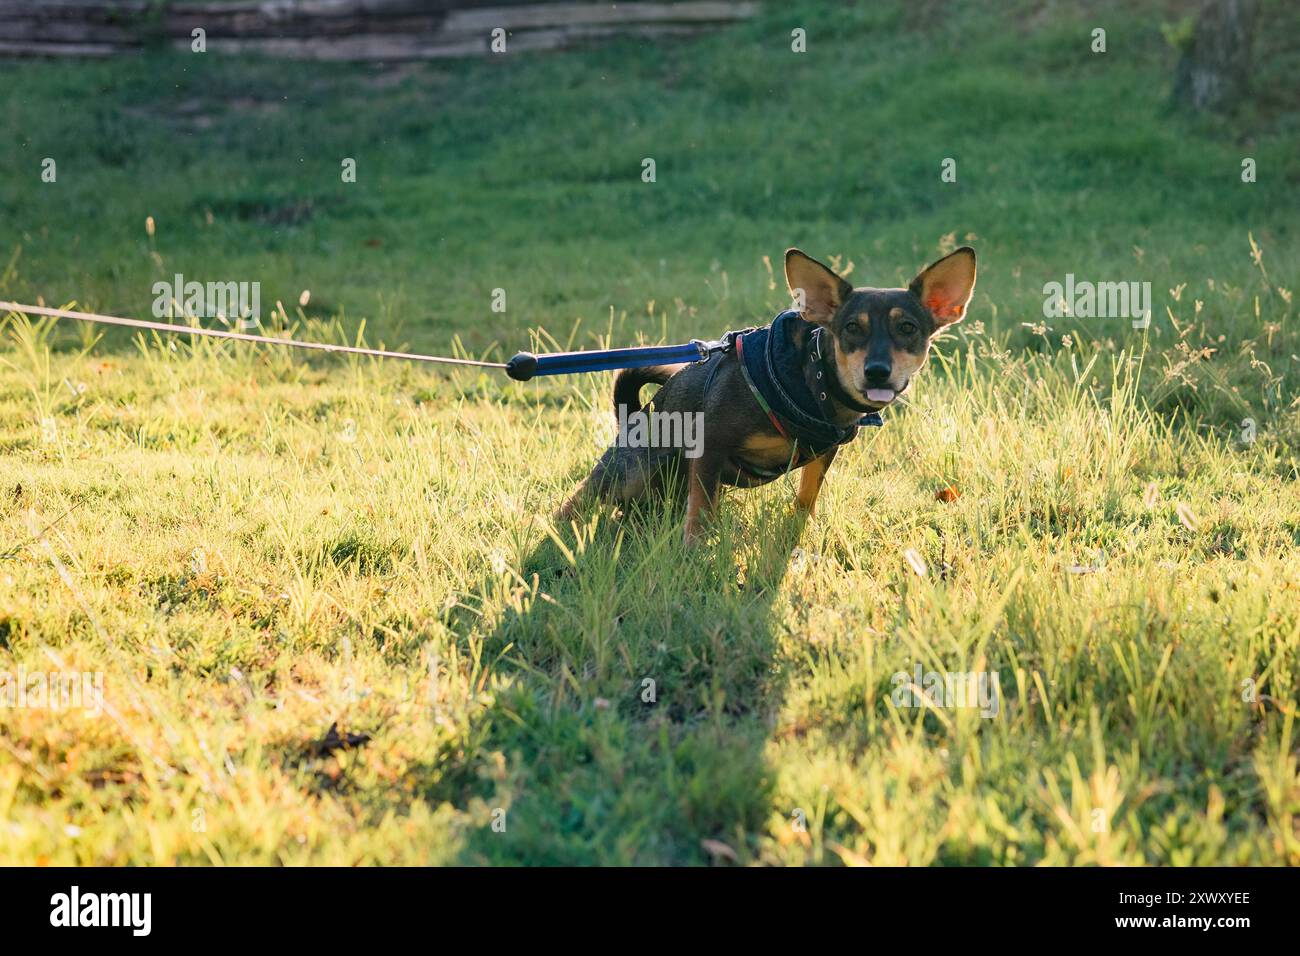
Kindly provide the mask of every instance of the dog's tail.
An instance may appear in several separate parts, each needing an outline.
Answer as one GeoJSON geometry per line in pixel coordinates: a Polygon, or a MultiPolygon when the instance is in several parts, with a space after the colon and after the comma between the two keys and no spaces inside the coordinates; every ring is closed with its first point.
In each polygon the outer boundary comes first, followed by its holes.
{"type": "Polygon", "coordinates": [[[661,385],[683,368],[685,364],[674,364],[628,369],[621,371],[616,378],[614,386],[614,410],[617,418],[621,406],[627,406],[629,413],[641,409],[640,392],[646,384],[656,384],[661,385]]]}

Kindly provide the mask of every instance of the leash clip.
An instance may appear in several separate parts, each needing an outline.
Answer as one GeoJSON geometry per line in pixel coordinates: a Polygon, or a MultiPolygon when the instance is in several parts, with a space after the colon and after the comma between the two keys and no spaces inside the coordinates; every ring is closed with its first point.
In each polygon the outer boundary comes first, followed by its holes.
{"type": "Polygon", "coordinates": [[[742,335],[756,330],[752,327],[745,329],[726,332],[721,338],[710,341],[706,341],[699,339],[691,339],[690,344],[696,347],[700,356],[700,361],[708,361],[715,353],[723,353],[731,351],[735,348],[736,339],[742,335]]]}

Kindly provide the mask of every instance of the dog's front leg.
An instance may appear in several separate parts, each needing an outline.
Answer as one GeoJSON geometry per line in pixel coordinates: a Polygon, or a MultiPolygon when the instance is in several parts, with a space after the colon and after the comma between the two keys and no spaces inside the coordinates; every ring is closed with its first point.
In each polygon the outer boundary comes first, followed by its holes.
{"type": "Polygon", "coordinates": [[[687,545],[693,545],[698,541],[702,533],[704,520],[712,515],[715,508],[720,485],[721,462],[711,456],[706,455],[690,460],[688,476],[689,480],[688,502],[684,533],[684,540],[687,545]]]}
{"type": "Polygon", "coordinates": [[[836,456],[839,447],[834,447],[826,453],[810,462],[802,469],[799,487],[796,498],[796,507],[810,517],[814,514],[816,502],[827,471],[836,456]]]}

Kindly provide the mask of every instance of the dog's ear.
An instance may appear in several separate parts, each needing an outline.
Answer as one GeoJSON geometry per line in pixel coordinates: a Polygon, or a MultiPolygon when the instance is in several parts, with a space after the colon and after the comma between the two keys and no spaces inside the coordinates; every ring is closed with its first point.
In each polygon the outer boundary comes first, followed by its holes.
{"type": "Polygon", "coordinates": [[[785,255],[785,271],[787,282],[796,306],[806,320],[825,326],[829,323],[841,305],[852,291],[851,285],[827,266],[811,258],[796,248],[789,248],[785,255]]]}
{"type": "Polygon", "coordinates": [[[912,280],[909,289],[933,315],[939,328],[955,323],[964,317],[976,281],[976,258],[974,250],[969,247],[961,247],[923,270],[912,280]]]}

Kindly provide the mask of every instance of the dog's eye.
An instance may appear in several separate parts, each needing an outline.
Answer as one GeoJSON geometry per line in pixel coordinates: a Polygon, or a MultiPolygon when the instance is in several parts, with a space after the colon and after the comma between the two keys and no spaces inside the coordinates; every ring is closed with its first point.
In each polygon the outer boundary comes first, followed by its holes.
{"type": "Polygon", "coordinates": [[[860,325],[855,321],[851,320],[845,323],[844,330],[848,333],[857,333],[860,329],[860,325]]]}
{"type": "Polygon", "coordinates": [[[908,336],[915,334],[918,330],[918,328],[913,322],[903,322],[898,327],[898,331],[901,335],[908,336]]]}

